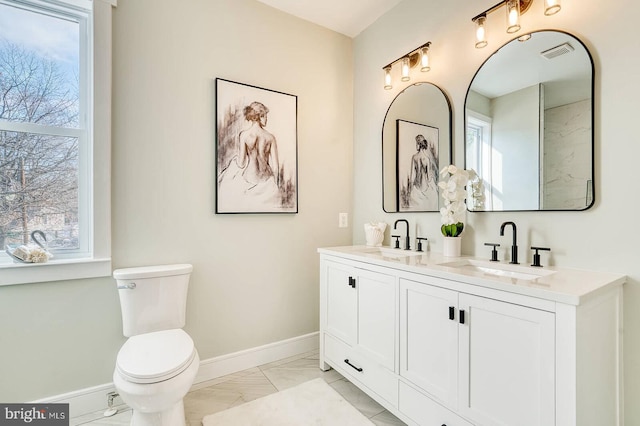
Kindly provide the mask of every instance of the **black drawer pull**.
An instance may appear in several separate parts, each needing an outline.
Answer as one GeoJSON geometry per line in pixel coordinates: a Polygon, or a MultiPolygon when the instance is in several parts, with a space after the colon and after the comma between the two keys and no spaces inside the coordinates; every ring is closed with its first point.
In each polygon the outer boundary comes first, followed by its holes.
{"type": "Polygon", "coordinates": [[[450,320],[454,320],[455,318],[455,310],[454,306],[450,306],[449,309],[449,318],[450,320]]]}
{"type": "Polygon", "coordinates": [[[356,371],[361,372],[363,371],[363,369],[355,366],[356,365],[351,364],[348,359],[346,359],[343,361],[351,367],[355,369],[356,371]]]}
{"type": "Polygon", "coordinates": [[[356,279],[352,277],[349,277],[348,284],[350,286],[355,289],[356,285],[356,279]]]}
{"type": "Polygon", "coordinates": [[[459,316],[460,318],[459,320],[460,324],[465,324],[465,312],[464,310],[460,310],[459,316]]]}

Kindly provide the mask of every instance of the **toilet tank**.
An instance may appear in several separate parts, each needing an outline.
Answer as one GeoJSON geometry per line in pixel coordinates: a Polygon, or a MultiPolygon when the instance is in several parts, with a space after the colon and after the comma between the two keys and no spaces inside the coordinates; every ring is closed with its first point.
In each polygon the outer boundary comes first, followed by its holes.
{"type": "Polygon", "coordinates": [[[190,264],[150,266],[118,269],[113,272],[113,276],[116,280],[120,301],[122,316],[124,336],[129,337],[140,334],[171,329],[183,328],[185,324],[187,293],[190,275],[193,268],[190,264]]]}

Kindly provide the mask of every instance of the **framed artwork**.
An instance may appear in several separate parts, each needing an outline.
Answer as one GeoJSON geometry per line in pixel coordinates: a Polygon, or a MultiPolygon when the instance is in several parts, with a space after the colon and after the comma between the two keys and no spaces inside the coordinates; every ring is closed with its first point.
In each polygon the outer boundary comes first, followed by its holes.
{"type": "Polygon", "coordinates": [[[297,165],[297,96],[218,78],[216,80],[216,213],[298,213],[297,165]]]}
{"type": "Polygon", "coordinates": [[[438,211],[438,202],[439,192],[438,188],[439,164],[438,150],[439,132],[438,128],[423,124],[397,119],[396,124],[397,145],[396,149],[397,173],[397,203],[398,211],[404,212],[411,211],[438,211]]]}

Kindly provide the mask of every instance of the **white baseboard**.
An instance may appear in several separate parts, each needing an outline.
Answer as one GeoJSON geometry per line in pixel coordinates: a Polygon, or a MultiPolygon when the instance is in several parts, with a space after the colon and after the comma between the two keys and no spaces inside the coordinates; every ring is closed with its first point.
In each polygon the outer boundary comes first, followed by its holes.
{"type": "MultiPolygon", "coordinates": [[[[100,385],[82,389],[34,401],[32,403],[69,403],[69,417],[72,418],[107,409],[107,394],[111,392],[116,392],[115,388],[112,383],[107,383],[100,385]]],[[[119,399],[117,403],[122,403],[119,399]]]]}
{"type": "MultiPolygon", "coordinates": [[[[199,370],[194,381],[194,385],[247,369],[255,367],[282,359],[318,349],[319,345],[319,332],[312,333],[217,357],[201,360],[199,370]]],[[[112,383],[105,384],[83,389],[38,400],[33,403],[70,403],[70,417],[73,418],[101,411],[107,409],[107,393],[116,391],[112,383]]],[[[116,403],[122,403],[118,398],[116,403]]]]}
{"type": "Polygon", "coordinates": [[[196,384],[250,368],[276,361],[288,357],[315,350],[319,348],[319,332],[315,332],[309,334],[241,351],[234,353],[208,359],[200,362],[200,367],[194,382],[196,384]]]}

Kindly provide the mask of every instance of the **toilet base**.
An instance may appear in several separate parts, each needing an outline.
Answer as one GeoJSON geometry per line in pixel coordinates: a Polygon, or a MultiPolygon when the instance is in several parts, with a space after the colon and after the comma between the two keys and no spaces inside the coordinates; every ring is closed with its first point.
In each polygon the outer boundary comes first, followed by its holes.
{"type": "Polygon", "coordinates": [[[131,426],[185,426],[184,398],[192,385],[199,367],[199,357],[197,351],[191,364],[183,371],[173,378],[156,383],[143,384],[130,382],[124,379],[120,374],[117,367],[114,371],[113,380],[114,386],[122,399],[133,411],[131,426]]]}
{"type": "Polygon", "coordinates": [[[186,426],[185,419],[183,399],[180,401],[167,410],[161,412],[149,413],[142,412],[134,409],[130,425],[133,426],[186,426]]]}

